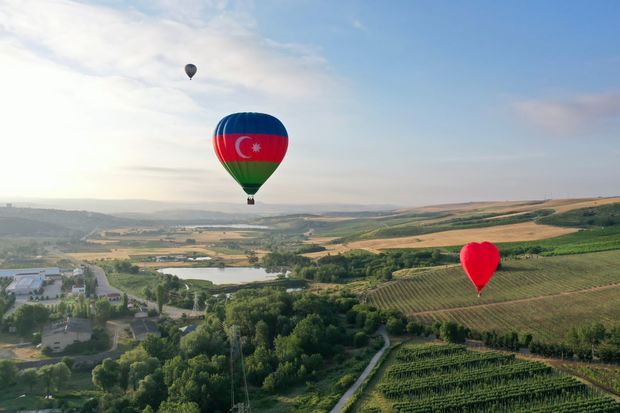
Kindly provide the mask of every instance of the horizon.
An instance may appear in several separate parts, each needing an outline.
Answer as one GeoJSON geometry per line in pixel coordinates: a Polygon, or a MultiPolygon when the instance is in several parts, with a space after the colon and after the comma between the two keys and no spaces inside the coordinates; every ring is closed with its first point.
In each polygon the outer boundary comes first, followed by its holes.
{"type": "Polygon", "coordinates": [[[394,2],[388,7],[377,7],[368,1],[284,3],[277,0],[261,1],[188,2],[181,6],[167,2],[54,0],[48,2],[8,1],[0,5],[0,65],[8,71],[0,80],[4,154],[0,172],[12,178],[0,182],[2,198],[92,198],[177,200],[181,202],[243,202],[244,194],[219,163],[210,142],[217,121],[229,113],[249,110],[273,114],[283,121],[291,140],[284,162],[257,195],[257,201],[268,204],[317,203],[423,205],[502,199],[537,199],[612,196],[619,179],[617,134],[620,124],[620,59],[614,39],[620,37],[614,2],[580,3],[560,2],[504,4],[480,1],[442,7],[426,2],[394,2]],[[185,63],[196,63],[198,72],[191,82],[183,73],[185,63]]]}

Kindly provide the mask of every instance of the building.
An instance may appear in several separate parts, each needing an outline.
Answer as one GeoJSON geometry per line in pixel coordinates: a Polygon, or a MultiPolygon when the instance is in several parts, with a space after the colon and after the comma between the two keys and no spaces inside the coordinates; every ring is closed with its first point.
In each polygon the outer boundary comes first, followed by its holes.
{"type": "Polygon", "coordinates": [[[40,275],[44,277],[60,277],[61,273],[60,269],[56,267],[49,267],[47,268],[33,268],[11,269],[0,269],[0,278],[12,278],[23,275],[40,275]]]}
{"type": "Polygon", "coordinates": [[[84,274],[84,270],[81,268],[77,268],[73,270],[72,275],[73,277],[77,277],[85,275],[84,274]]]}
{"type": "Polygon", "coordinates": [[[12,293],[16,295],[28,295],[32,294],[36,292],[42,288],[44,283],[44,277],[40,275],[17,275],[14,279],[5,290],[9,293],[12,293]]]}
{"type": "Polygon", "coordinates": [[[156,325],[153,321],[141,318],[136,320],[132,321],[130,325],[133,336],[135,340],[142,341],[146,338],[147,335],[151,334],[157,337],[161,337],[161,334],[156,325]]]}
{"type": "Polygon", "coordinates": [[[108,293],[107,295],[108,301],[120,301],[121,299],[121,294],[119,293],[108,293]]]}
{"type": "Polygon", "coordinates": [[[92,337],[92,328],[91,321],[87,319],[75,318],[69,317],[64,321],[47,325],[43,330],[41,343],[43,347],[48,347],[54,352],[58,352],[62,351],[68,346],[75,343],[90,341],[92,337]]]}
{"type": "Polygon", "coordinates": [[[71,290],[72,295],[78,296],[81,294],[86,294],[86,291],[85,286],[73,286],[71,290]]]}

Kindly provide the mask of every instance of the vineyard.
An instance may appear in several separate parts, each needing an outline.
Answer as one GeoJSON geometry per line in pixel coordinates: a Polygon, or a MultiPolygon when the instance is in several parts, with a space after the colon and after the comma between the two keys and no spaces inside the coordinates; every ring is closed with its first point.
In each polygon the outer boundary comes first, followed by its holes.
{"type": "Polygon", "coordinates": [[[482,294],[481,298],[477,297],[472,286],[460,267],[456,266],[415,273],[379,287],[368,295],[369,302],[382,308],[396,308],[420,321],[429,322],[452,319],[470,327],[481,330],[497,329],[502,330],[518,329],[530,332],[541,338],[561,339],[573,320],[579,319],[580,324],[595,319],[604,322],[620,319],[620,250],[588,254],[514,260],[506,260],[482,294]]]}
{"type": "Polygon", "coordinates": [[[354,411],[364,413],[386,412],[401,413],[443,412],[582,412],[620,412],[620,405],[612,398],[596,392],[573,377],[559,374],[546,364],[518,359],[513,355],[493,352],[469,352],[464,346],[432,344],[406,344],[396,351],[375,380],[366,397],[354,411]]]}

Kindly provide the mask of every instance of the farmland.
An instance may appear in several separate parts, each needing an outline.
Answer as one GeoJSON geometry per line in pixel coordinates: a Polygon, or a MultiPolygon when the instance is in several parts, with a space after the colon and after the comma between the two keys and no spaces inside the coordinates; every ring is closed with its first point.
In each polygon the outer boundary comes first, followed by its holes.
{"type": "Polygon", "coordinates": [[[406,343],[391,354],[370,384],[369,388],[354,407],[353,411],[363,413],[380,412],[395,413],[468,411],[473,412],[509,411],[516,412],[572,412],[579,411],[618,412],[620,405],[613,399],[596,392],[574,378],[556,373],[551,367],[540,362],[520,360],[509,354],[488,352],[480,353],[467,351],[464,346],[452,345],[406,343]]]}
{"type": "Polygon", "coordinates": [[[605,323],[620,319],[620,251],[540,258],[506,260],[482,294],[481,298],[476,297],[473,288],[458,265],[416,273],[382,285],[368,293],[369,302],[383,308],[396,308],[421,321],[428,322],[439,320],[452,319],[474,329],[485,330],[493,329],[504,330],[515,328],[534,333],[539,337],[562,337],[575,322],[583,323],[593,320],[599,320],[605,323]]]}

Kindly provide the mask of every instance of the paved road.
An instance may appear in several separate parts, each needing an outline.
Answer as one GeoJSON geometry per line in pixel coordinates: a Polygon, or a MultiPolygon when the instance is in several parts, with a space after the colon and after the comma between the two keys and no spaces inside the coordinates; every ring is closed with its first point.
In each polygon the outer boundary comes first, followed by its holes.
{"type": "Polygon", "coordinates": [[[343,395],[335,406],[330,411],[330,413],[339,413],[345,405],[366,379],[377,364],[387,348],[390,346],[390,340],[385,328],[385,326],[381,326],[377,332],[384,338],[384,345],[373,357],[366,368],[355,382],[343,395]]]}
{"type": "MultiPolygon", "coordinates": [[[[89,265],[90,270],[97,280],[97,295],[106,295],[110,293],[121,293],[123,292],[110,285],[104,270],[100,267],[93,265],[89,265]]],[[[164,305],[163,312],[172,318],[175,319],[181,318],[183,314],[190,316],[199,316],[203,314],[202,312],[195,312],[191,310],[178,308],[172,306],[164,305]]],[[[128,298],[141,302],[145,302],[150,309],[157,309],[157,303],[150,301],[148,301],[143,298],[128,294],[128,298]]]]}

